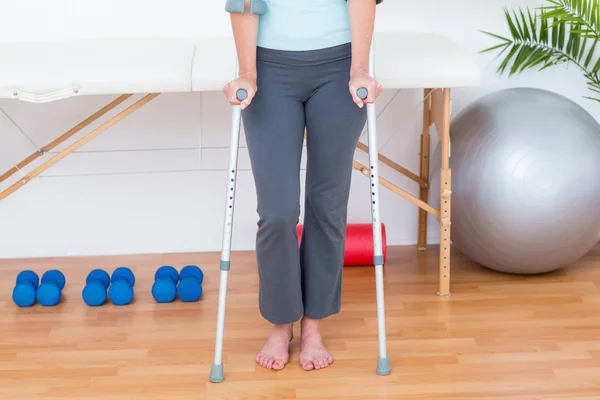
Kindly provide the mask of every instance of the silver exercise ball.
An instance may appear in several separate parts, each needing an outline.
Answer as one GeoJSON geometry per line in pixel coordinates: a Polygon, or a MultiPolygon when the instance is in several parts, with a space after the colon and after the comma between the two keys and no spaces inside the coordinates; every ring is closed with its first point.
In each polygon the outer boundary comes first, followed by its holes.
{"type": "MultiPolygon", "coordinates": [[[[505,89],[485,96],[468,105],[451,123],[451,150],[452,186],[451,210],[452,214],[451,237],[454,247],[470,259],[486,267],[497,271],[516,274],[535,274],[548,272],[565,267],[587,254],[600,240],[600,124],[581,107],[569,99],[549,91],[527,88],[505,89]]],[[[439,147],[432,164],[436,163],[434,171],[439,168],[439,147]]]]}

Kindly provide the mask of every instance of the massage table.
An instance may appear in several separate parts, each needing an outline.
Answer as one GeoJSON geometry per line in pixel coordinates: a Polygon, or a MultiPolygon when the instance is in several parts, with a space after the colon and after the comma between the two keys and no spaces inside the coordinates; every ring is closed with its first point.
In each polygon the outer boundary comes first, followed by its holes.
{"type": "MultiPolygon", "coordinates": [[[[33,103],[47,103],[78,96],[117,95],[115,99],[63,134],[0,175],[0,185],[15,174],[20,174],[19,180],[10,185],[0,186],[0,201],[12,194],[37,176],[150,102],[162,93],[218,91],[236,75],[237,65],[235,46],[232,35],[201,40],[174,38],[148,38],[88,39],[58,42],[36,42],[0,43],[0,98],[33,103]],[[142,96],[117,114],[87,133],[78,135],[84,129],[133,96],[142,96]],[[64,142],[66,147],[39,164],[39,159],[64,142]],[[38,166],[27,168],[36,159],[38,166]]],[[[424,251],[427,246],[427,214],[433,214],[440,222],[439,280],[438,295],[450,296],[450,277],[451,171],[449,166],[450,142],[451,89],[479,86],[481,78],[479,68],[456,45],[442,36],[425,32],[375,32],[370,70],[385,89],[423,89],[423,128],[421,134],[419,173],[409,170],[379,153],[369,164],[381,162],[419,184],[419,195],[415,196],[377,175],[379,184],[418,206],[418,251],[424,251]],[[434,125],[441,143],[440,206],[437,210],[429,204],[430,176],[430,129],[434,125]]],[[[369,167],[355,160],[352,166],[366,176],[374,178],[369,167]]],[[[238,141],[231,140],[230,160],[237,156],[238,141]]],[[[385,341],[380,328],[380,355],[385,353],[385,341]]],[[[369,145],[358,143],[358,151],[370,152],[369,145]]],[[[234,112],[233,125],[239,122],[239,107],[234,112]]],[[[221,330],[217,343],[220,365],[221,330]]],[[[220,299],[220,313],[224,308],[224,300],[220,299]]],[[[378,291],[378,306],[383,300],[378,291]]]]}

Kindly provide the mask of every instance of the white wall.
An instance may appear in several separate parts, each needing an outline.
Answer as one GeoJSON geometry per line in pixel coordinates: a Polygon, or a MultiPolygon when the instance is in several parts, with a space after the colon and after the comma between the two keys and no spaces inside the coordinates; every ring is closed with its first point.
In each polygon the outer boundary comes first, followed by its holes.
{"type": "MultiPolygon", "coordinates": [[[[219,93],[162,95],[138,112],[82,148],[0,203],[0,258],[78,255],[220,251],[231,109],[219,93]]],[[[221,0],[130,0],[126,1],[36,0],[0,0],[0,41],[57,40],[77,38],[138,36],[168,36],[203,37],[228,33],[229,22],[221,0]]],[[[540,73],[527,73],[510,80],[495,75],[497,64],[491,55],[481,55],[477,52],[492,43],[480,30],[506,33],[503,6],[540,6],[543,0],[502,1],[498,0],[435,0],[413,1],[387,0],[379,7],[377,30],[404,29],[442,33],[468,51],[483,70],[483,88],[455,91],[453,97],[454,115],[474,99],[488,92],[511,86],[529,86],[546,88],[570,97],[598,116],[600,107],[581,97],[587,93],[585,83],[578,72],[556,68],[540,73]]],[[[114,98],[100,96],[75,98],[40,106],[0,99],[0,173],[36,150],[22,131],[40,148],[114,98]]],[[[417,173],[421,110],[419,106],[421,91],[387,92],[378,101],[380,142],[381,152],[417,173]]],[[[246,149],[241,149],[233,249],[253,249],[256,226],[255,195],[246,149]]],[[[387,226],[389,245],[416,243],[417,207],[382,189],[382,217],[387,226]]],[[[352,189],[349,219],[351,223],[370,222],[368,180],[356,172],[352,189]]],[[[383,167],[382,175],[416,194],[417,185],[383,167]]],[[[438,238],[436,220],[431,218],[430,240],[434,244],[438,238]]],[[[357,159],[365,161],[365,155],[357,152],[357,159]]],[[[2,189],[15,180],[0,184],[2,189]]]]}

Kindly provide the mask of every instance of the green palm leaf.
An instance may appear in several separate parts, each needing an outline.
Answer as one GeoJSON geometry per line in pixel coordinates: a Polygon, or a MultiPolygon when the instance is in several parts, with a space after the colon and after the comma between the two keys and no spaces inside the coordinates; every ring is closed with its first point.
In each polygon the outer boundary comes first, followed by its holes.
{"type": "Polygon", "coordinates": [[[480,52],[498,51],[498,58],[502,57],[497,72],[501,74],[507,73],[509,77],[529,69],[542,70],[560,64],[573,64],[582,70],[588,82],[588,89],[595,93],[600,93],[600,58],[595,54],[600,37],[600,8],[597,0],[547,0],[548,5],[541,7],[534,11],[521,9],[512,12],[505,8],[504,11],[510,38],[489,32],[482,32],[501,42],[480,52]]]}

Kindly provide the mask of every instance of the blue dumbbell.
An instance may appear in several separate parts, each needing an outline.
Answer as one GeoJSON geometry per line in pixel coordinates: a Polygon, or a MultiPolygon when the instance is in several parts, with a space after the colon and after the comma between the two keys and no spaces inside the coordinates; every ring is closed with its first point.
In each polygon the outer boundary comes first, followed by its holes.
{"type": "Polygon", "coordinates": [[[44,306],[52,306],[57,305],[61,298],[61,294],[66,282],[65,277],[62,272],[55,270],[51,270],[44,273],[41,279],[41,283],[36,294],[38,302],[44,306]]]}
{"type": "Polygon", "coordinates": [[[106,271],[99,269],[95,269],[89,273],[86,279],[86,285],[82,291],[82,296],[85,303],[89,306],[100,306],[106,301],[107,295],[107,290],[110,284],[110,276],[106,271]]]}
{"type": "Polygon", "coordinates": [[[13,290],[12,298],[16,305],[20,307],[30,307],[35,303],[36,297],[36,293],[39,283],[39,277],[34,271],[26,270],[19,273],[16,279],[16,284],[13,290]]]}
{"type": "Polygon", "coordinates": [[[155,300],[160,303],[165,303],[172,302],[175,298],[177,293],[177,289],[176,287],[179,280],[179,274],[176,269],[171,266],[162,266],[155,272],[155,281],[152,287],[152,295],[155,300]]]}
{"type": "Polygon", "coordinates": [[[134,294],[135,277],[132,271],[126,267],[118,267],[113,273],[111,277],[111,285],[109,289],[109,297],[114,304],[120,306],[129,304],[132,301],[134,294]]]}
{"type": "Polygon", "coordinates": [[[192,302],[196,301],[201,297],[202,291],[203,273],[199,267],[192,265],[188,265],[181,270],[180,275],[180,282],[177,289],[177,293],[180,299],[184,302],[192,302]]]}

